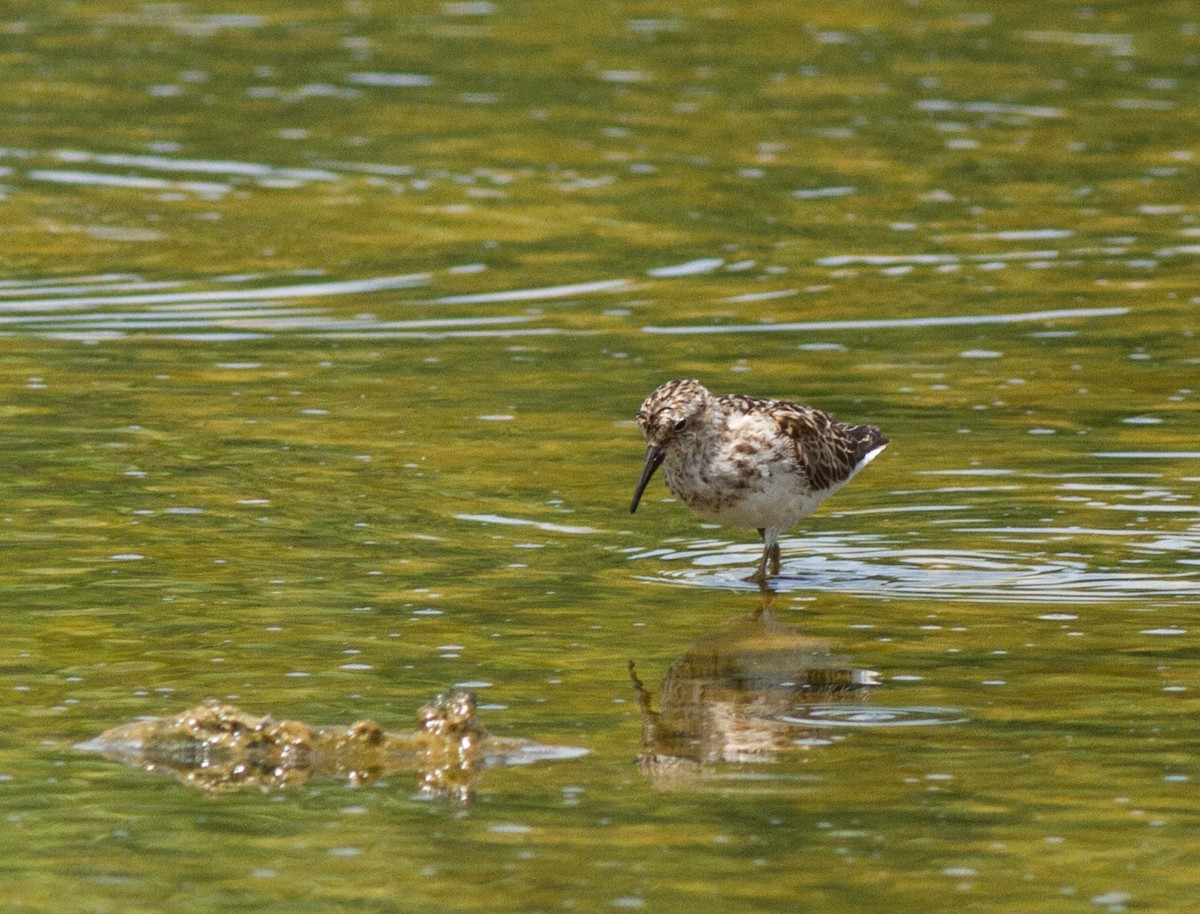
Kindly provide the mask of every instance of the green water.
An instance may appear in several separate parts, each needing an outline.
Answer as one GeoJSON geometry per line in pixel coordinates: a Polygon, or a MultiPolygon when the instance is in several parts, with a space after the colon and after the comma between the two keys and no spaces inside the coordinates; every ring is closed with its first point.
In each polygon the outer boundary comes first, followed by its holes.
{"type": "Polygon", "coordinates": [[[0,22],[6,90],[0,97],[0,434],[0,695],[0,908],[16,911],[821,911],[1074,912],[1199,910],[1196,730],[1200,585],[1197,305],[1200,19],[1191,3],[785,3],[277,2],[256,5],[10,2],[0,22]],[[208,796],[73,747],[138,715],[172,715],[208,697],[321,725],[370,717],[399,732],[433,693],[466,683],[492,733],[589,749],[584,759],[488,771],[471,805],[414,800],[415,781],[398,775],[363,790],[318,780],[291,791],[208,796]],[[714,390],[793,398],[882,428],[894,443],[856,481],[783,541],[784,574],[768,598],[743,581],[759,557],[753,532],[706,527],[653,482],[636,516],[627,507],[645,450],[631,416],[660,381],[694,375],[714,390]],[[841,669],[874,672],[877,688],[771,706],[737,670],[793,677],[756,654],[767,617],[841,669]],[[629,660],[661,714],[706,748],[655,768],[646,736],[629,660]]]}

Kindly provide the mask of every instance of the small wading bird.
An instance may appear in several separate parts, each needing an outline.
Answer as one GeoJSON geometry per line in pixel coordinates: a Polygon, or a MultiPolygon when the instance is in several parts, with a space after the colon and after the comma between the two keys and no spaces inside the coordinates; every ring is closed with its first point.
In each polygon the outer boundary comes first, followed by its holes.
{"type": "Polygon", "coordinates": [[[726,526],[756,528],[764,542],[764,553],[751,581],[763,582],[780,571],[779,536],[836,492],[890,443],[875,426],[841,424],[819,410],[789,402],[763,399],[734,394],[714,396],[696,380],[672,380],[658,387],[643,403],[636,418],[649,446],[644,467],[629,508],[634,512],[651,477],[661,464],[668,489],[702,518],[726,526]]]}

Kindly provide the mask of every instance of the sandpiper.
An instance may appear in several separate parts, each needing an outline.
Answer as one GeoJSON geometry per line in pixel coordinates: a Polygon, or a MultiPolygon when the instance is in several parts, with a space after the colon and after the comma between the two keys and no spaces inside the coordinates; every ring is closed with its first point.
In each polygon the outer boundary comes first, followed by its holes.
{"type": "Polygon", "coordinates": [[[644,467],[629,508],[633,512],[656,469],[662,464],[667,489],[703,518],[727,526],[756,528],[765,543],[762,558],[750,580],[762,583],[780,571],[779,535],[812,512],[884,449],[889,442],[875,426],[841,424],[817,409],[792,403],[733,394],[714,396],[696,380],[672,380],[658,387],[643,403],[636,418],[649,446],[644,467]]]}

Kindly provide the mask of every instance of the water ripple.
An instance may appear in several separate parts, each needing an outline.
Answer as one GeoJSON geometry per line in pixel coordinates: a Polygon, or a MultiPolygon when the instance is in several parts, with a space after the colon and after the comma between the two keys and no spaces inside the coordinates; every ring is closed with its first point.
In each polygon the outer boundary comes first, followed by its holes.
{"type": "Polygon", "coordinates": [[[943,99],[922,99],[913,103],[913,107],[918,110],[939,113],[951,112],[1051,119],[1066,118],[1067,110],[1059,107],[1036,105],[1025,105],[985,101],[976,101],[960,102],[943,99]]]}
{"type": "MultiPolygon", "coordinates": [[[[25,300],[0,304],[0,313],[49,311],[73,308],[103,308],[107,306],[134,305],[170,305],[179,303],[256,301],[286,298],[305,298],[366,293],[389,290],[410,288],[425,284],[429,279],[428,273],[411,275],[293,284],[256,288],[225,290],[197,290],[182,292],[126,295],[96,295],[61,297],[42,297],[45,291],[30,285],[30,297],[25,300]]],[[[16,296],[16,291],[8,291],[5,295],[16,296]]]]}
{"type": "Polygon", "coordinates": [[[233,177],[247,177],[261,180],[336,181],[342,176],[326,169],[278,167],[262,163],[233,160],[216,160],[173,158],[169,156],[97,153],[77,150],[60,150],[53,154],[60,161],[72,163],[85,162],[120,168],[143,168],[155,171],[200,173],[233,177]]]}
{"type": "Polygon", "coordinates": [[[801,713],[781,715],[775,718],[780,722],[808,727],[869,729],[947,725],[966,723],[968,719],[959,709],[947,707],[892,707],[850,706],[843,704],[828,704],[796,709],[801,713]]]}
{"type": "MultiPolygon", "coordinates": [[[[463,337],[519,337],[592,334],[599,330],[576,325],[552,325],[553,313],[530,310],[517,314],[474,314],[394,320],[361,313],[341,318],[313,304],[315,299],[374,295],[426,286],[464,274],[481,272],[485,266],[472,264],[440,272],[297,282],[297,276],[322,276],[321,271],[297,271],[285,278],[255,275],[215,277],[206,284],[170,280],[150,282],[124,274],[53,280],[0,281],[0,336],[20,334],[98,342],[137,333],[192,340],[230,340],[285,333],[331,338],[388,339],[399,338],[436,339],[463,337]]],[[[383,308],[434,309],[568,300],[583,296],[619,294],[635,288],[633,279],[617,278],[384,302],[383,308]]]]}
{"type": "MultiPolygon", "coordinates": [[[[808,554],[784,560],[782,574],[770,584],[775,591],[822,590],[874,597],[996,603],[1044,603],[1073,604],[1150,599],[1200,598],[1200,573],[1190,571],[1162,574],[1092,570],[1082,561],[996,550],[980,551],[927,548],[894,548],[884,545],[864,545],[833,536],[792,541],[789,547],[804,549],[808,554]]],[[[670,552],[656,551],[633,555],[635,559],[653,558],[660,563],[689,562],[690,568],[663,568],[656,578],[696,586],[756,590],[757,585],[745,580],[762,550],[757,546],[708,543],[670,552]]]]}
{"type": "Polygon", "coordinates": [[[515,526],[527,526],[548,532],[575,534],[588,534],[600,532],[593,528],[585,526],[575,526],[490,514],[456,514],[456,519],[482,523],[515,526]]]}
{"type": "MultiPolygon", "coordinates": [[[[262,281],[263,277],[222,277],[208,285],[190,288],[183,281],[143,282],[134,277],[116,274],[65,281],[5,281],[0,288],[0,337],[21,334],[89,341],[117,339],[129,334],[148,334],[193,340],[230,340],[282,333],[304,334],[326,338],[417,338],[533,336],[566,332],[558,327],[527,326],[540,320],[538,314],[472,314],[450,317],[415,316],[404,320],[383,319],[371,314],[339,317],[314,304],[314,300],[336,297],[366,296],[422,287],[433,281],[430,273],[301,282],[287,282],[230,288],[231,284],[262,281]]],[[[571,287],[556,287],[494,296],[496,302],[611,289],[613,282],[571,287]]],[[[448,304],[451,300],[434,300],[426,305],[448,304]]]]}
{"type": "Polygon", "coordinates": [[[194,193],[204,196],[220,196],[232,189],[227,185],[214,182],[184,181],[171,181],[159,178],[64,169],[35,169],[26,172],[25,177],[29,180],[61,184],[148,190],[170,190],[194,193]]]}
{"type": "Polygon", "coordinates": [[[623,279],[592,282],[475,294],[446,296],[433,300],[432,304],[471,304],[530,301],[571,297],[576,295],[624,291],[630,288],[630,283],[623,279]]]}
{"type": "Polygon", "coordinates": [[[645,326],[643,332],[654,334],[716,334],[768,332],[821,331],[848,329],[872,329],[947,326],[971,326],[1079,318],[1122,316],[1130,312],[1128,307],[1106,307],[1100,308],[1061,309],[1002,314],[934,316],[910,318],[790,322],[763,324],[717,325],[645,326]]]}

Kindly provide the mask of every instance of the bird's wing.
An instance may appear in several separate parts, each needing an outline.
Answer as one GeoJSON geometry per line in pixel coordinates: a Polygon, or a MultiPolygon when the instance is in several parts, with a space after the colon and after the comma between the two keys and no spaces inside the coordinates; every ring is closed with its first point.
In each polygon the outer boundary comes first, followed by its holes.
{"type": "Polygon", "coordinates": [[[864,427],[852,427],[835,421],[823,411],[785,401],[772,403],[771,414],[778,428],[795,443],[797,459],[806,472],[814,489],[824,489],[845,481],[853,474],[864,453],[864,438],[858,431],[864,427]]]}

